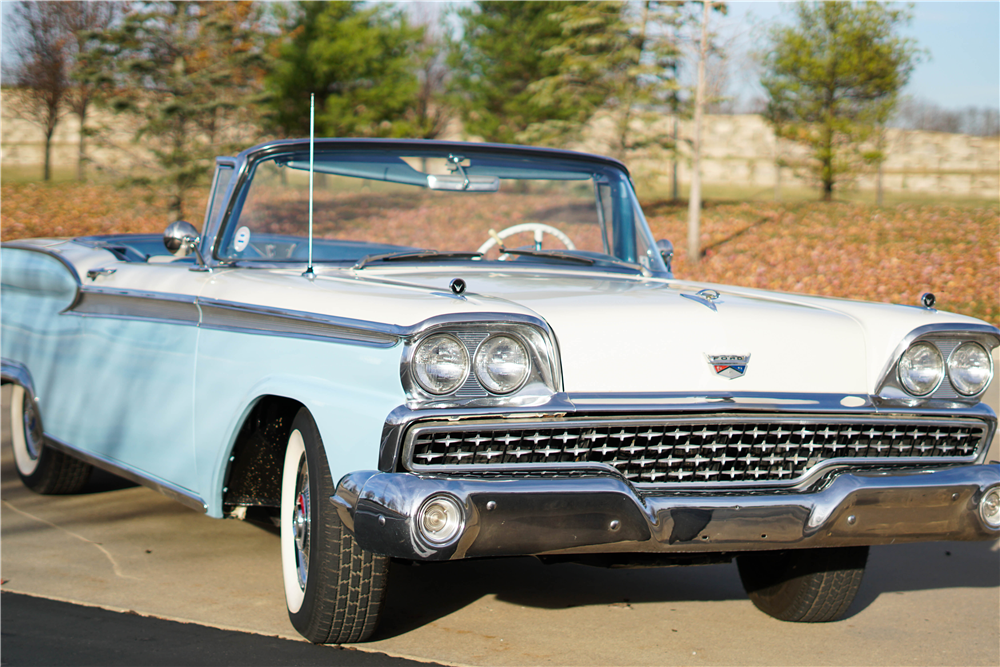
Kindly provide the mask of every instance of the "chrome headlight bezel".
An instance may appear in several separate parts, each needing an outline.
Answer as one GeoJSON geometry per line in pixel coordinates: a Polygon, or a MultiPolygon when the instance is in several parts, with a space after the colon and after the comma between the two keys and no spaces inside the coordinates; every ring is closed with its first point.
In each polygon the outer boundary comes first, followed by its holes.
{"type": "Polygon", "coordinates": [[[407,399],[408,407],[416,409],[426,407],[443,408],[461,406],[533,405],[543,403],[562,390],[562,378],[555,338],[543,320],[525,315],[474,314],[462,316],[457,315],[435,318],[415,327],[412,334],[405,336],[400,371],[400,377],[407,399]],[[461,385],[446,393],[438,394],[428,391],[418,379],[414,367],[416,351],[429,339],[444,335],[461,342],[465,346],[470,362],[470,369],[461,385]],[[523,376],[509,386],[498,386],[484,380],[476,370],[475,360],[489,341],[494,341],[503,337],[513,340],[525,351],[527,369],[523,376]]]}
{"type": "Polygon", "coordinates": [[[994,373],[992,351],[1000,345],[1000,330],[987,324],[955,324],[930,325],[916,329],[901,342],[881,376],[876,393],[879,398],[887,403],[911,406],[931,402],[942,405],[970,405],[978,403],[991,385],[994,373]],[[934,389],[922,394],[915,393],[906,387],[901,377],[901,363],[908,352],[919,345],[929,345],[934,347],[943,360],[943,376],[934,389]],[[979,346],[986,355],[989,364],[988,379],[975,393],[963,393],[953,380],[949,368],[956,350],[969,343],[979,346]]]}

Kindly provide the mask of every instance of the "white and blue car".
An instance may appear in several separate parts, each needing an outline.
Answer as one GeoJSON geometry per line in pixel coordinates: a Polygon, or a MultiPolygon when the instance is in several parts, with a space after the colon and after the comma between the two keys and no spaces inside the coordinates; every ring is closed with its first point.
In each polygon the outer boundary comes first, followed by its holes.
{"type": "Polygon", "coordinates": [[[998,420],[980,400],[990,381],[1000,330],[981,321],[936,310],[930,297],[920,306],[889,306],[685,282],[671,276],[671,244],[652,239],[624,165],[613,159],[559,150],[430,141],[300,140],[271,142],[219,160],[202,228],[176,221],[164,234],[11,241],[2,248],[2,380],[14,384],[11,419],[17,470],[26,485],[42,494],[79,491],[94,465],[150,486],[210,516],[278,522],[285,595],[292,624],[312,642],[357,642],[376,629],[392,561],[432,561],[524,555],[609,566],[699,564],[736,560],[748,595],[767,614],[790,621],[831,621],[844,614],[858,590],[870,545],[929,540],[994,540],[1000,535],[1000,465],[985,460],[998,420]]]}

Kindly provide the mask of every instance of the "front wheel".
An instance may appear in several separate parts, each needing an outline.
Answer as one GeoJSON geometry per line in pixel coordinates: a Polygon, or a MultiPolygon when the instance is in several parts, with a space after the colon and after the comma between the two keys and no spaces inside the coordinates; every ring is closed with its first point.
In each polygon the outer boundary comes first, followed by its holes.
{"type": "Polygon", "coordinates": [[[284,460],[281,488],[280,539],[284,588],[289,617],[297,631],[313,643],[345,643],[365,641],[371,636],[377,625],[385,594],[389,558],[360,549],[352,535],[343,527],[330,499],[335,492],[319,432],[309,412],[303,407],[293,421],[284,460]]]}
{"type": "Polygon", "coordinates": [[[22,386],[14,385],[11,395],[10,416],[12,446],[17,472],[25,486],[40,494],[70,494],[80,492],[88,482],[92,469],[91,465],[46,446],[39,407],[33,395],[22,386]]]}
{"type": "Polygon", "coordinates": [[[867,546],[748,553],[737,557],[739,574],[748,596],[758,609],[780,620],[799,622],[825,622],[838,620],[845,614],[859,590],[869,550],[867,546]]]}

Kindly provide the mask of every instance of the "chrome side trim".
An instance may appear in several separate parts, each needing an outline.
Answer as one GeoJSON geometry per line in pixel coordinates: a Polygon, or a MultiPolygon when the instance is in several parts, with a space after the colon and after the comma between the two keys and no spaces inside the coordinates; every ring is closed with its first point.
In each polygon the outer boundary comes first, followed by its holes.
{"type": "Polygon", "coordinates": [[[136,320],[198,326],[206,329],[265,334],[316,340],[335,340],[349,343],[388,348],[395,346],[410,330],[394,326],[291,310],[262,307],[182,295],[122,289],[83,287],[78,290],[77,300],[64,312],[78,316],[136,320]]]}
{"type": "Polygon", "coordinates": [[[200,318],[197,303],[195,297],[181,296],[170,294],[118,289],[109,289],[82,287],[75,305],[63,312],[75,315],[161,322],[179,324],[197,325],[200,318]]]}
{"type": "Polygon", "coordinates": [[[205,514],[208,510],[208,506],[200,496],[188,490],[165,481],[155,479],[139,471],[124,464],[109,458],[79,449],[50,435],[46,434],[46,444],[54,449],[84,461],[92,465],[163,494],[169,498],[205,514]]]}
{"type": "Polygon", "coordinates": [[[978,510],[984,494],[1000,485],[1000,464],[957,466],[941,470],[847,471],[814,493],[754,492],[670,494],[639,491],[620,480],[607,477],[489,481],[445,476],[357,472],[343,478],[331,500],[344,524],[363,548],[393,557],[414,560],[451,560],[474,557],[555,554],[658,553],[662,554],[725,553],[781,549],[871,545],[938,540],[996,540],[1000,532],[984,523],[978,510]],[[467,511],[466,529],[455,545],[430,550],[418,541],[414,521],[421,503],[433,495],[445,493],[456,499],[467,511]]]}
{"type": "Polygon", "coordinates": [[[197,299],[202,315],[201,327],[208,329],[260,333],[319,340],[335,340],[391,349],[406,334],[406,330],[392,325],[383,325],[362,321],[297,311],[254,306],[211,299],[197,299]]]}

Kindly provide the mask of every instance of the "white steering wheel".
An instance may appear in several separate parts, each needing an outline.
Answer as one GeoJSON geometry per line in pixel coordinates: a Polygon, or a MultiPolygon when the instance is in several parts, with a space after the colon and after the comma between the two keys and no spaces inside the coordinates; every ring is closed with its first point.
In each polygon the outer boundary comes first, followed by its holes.
{"type": "Polygon", "coordinates": [[[529,222],[510,226],[498,232],[490,229],[490,237],[478,248],[477,252],[485,253],[495,245],[502,245],[502,240],[519,233],[532,232],[534,236],[534,250],[541,250],[544,233],[556,238],[564,245],[567,250],[575,250],[575,246],[568,236],[560,230],[549,225],[533,222],[529,222]]]}

